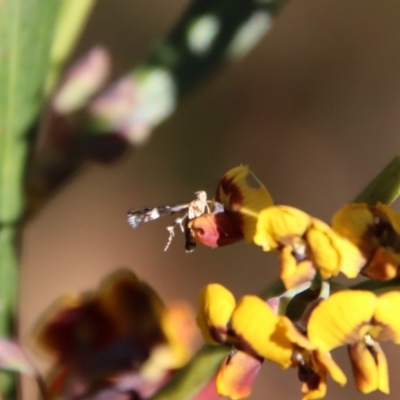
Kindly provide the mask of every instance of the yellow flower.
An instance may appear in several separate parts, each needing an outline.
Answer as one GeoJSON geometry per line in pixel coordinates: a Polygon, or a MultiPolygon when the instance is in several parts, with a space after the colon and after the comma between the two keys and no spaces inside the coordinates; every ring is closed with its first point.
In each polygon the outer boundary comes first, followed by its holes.
{"type": "Polygon", "coordinates": [[[283,368],[298,367],[300,376],[303,383],[304,400],[321,398],[326,391],[326,373],[330,374],[334,380],[343,385],[346,381],[346,377],[327,352],[318,351],[315,345],[310,342],[286,316],[277,316],[265,301],[256,296],[250,295],[245,296],[236,304],[231,293],[221,285],[211,284],[200,292],[200,303],[197,321],[205,340],[213,344],[219,343],[234,346],[235,351],[229,354],[221,366],[216,379],[217,390],[220,395],[236,399],[247,397],[250,393],[253,382],[263,359],[267,359],[276,363],[283,368]]]}
{"type": "Polygon", "coordinates": [[[312,312],[307,325],[307,335],[311,342],[323,352],[328,352],[341,345],[348,345],[356,384],[361,393],[368,393],[375,390],[379,390],[385,393],[389,393],[388,373],[386,359],[377,341],[390,340],[400,345],[400,320],[397,316],[400,305],[400,292],[389,292],[378,297],[370,291],[352,291],[348,290],[335,293],[327,299],[322,301],[312,312]]]}
{"type": "Polygon", "coordinates": [[[366,261],[361,271],[362,274],[376,280],[384,280],[391,279],[400,275],[398,270],[400,263],[400,215],[393,211],[386,205],[379,203],[375,206],[370,206],[361,202],[360,204],[350,204],[345,206],[334,215],[332,222],[333,229],[340,235],[359,247],[366,261]]]}
{"type": "Polygon", "coordinates": [[[359,250],[354,244],[338,235],[325,223],[297,209],[287,206],[272,206],[259,213],[256,233],[253,241],[258,245],[262,246],[264,251],[280,250],[280,277],[288,289],[299,285],[313,279],[317,269],[325,280],[341,272],[350,278],[356,277],[364,260],[359,250]]]}

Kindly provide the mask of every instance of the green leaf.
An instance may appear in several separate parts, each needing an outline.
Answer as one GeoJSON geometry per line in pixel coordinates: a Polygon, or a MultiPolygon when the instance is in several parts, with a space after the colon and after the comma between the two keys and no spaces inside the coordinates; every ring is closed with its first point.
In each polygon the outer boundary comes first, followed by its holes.
{"type": "MultiPolygon", "coordinates": [[[[0,337],[12,336],[15,316],[16,300],[16,290],[18,283],[18,259],[16,247],[16,241],[18,237],[18,224],[23,213],[24,197],[24,180],[28,154],[30,149],[29,130],[33,124],[41,107],[45,78],[47,73],[50,47],[52,42],[54,25],[58,11],[60,0],[0,0],[0,337]]],[[[16,390],[16,381],[12,377],[2,375],[0,377],[0,385],[4,395],[11,399],[16,390]]]]}
{"type": "Polygon", "coordinates": [[[361,193],[357,197],[353,202],[357,203],[360,202],[364,202],[374,206],[378,202],[382,202],[386,204],[390,204],[394,202],[400,194],[400,155],[396,155],[393,159],[361,193]]]}
{"type": "Polygon", "coordinates": [[[174,378],[161,388],[150,400],[191,400],[206,386],[208,382],[212,380],[218,370],[220,365],[223,360],[229,353],[229,349],[222,346],[217,346],[205,345],[189,363],[187,366],[175,374],[174,378]]]}
{"type": "Polygon", "coordinates": [[[43,97],[44,81],[48,69],[49,52],[53,37],[54,24],[57,16],[60,0],[0,0],[0,224],[6,224],[15,223],[20,217],[23,205],[23,181],[26,158],[28,151],[28,131],[39,111],[43,97]]]}

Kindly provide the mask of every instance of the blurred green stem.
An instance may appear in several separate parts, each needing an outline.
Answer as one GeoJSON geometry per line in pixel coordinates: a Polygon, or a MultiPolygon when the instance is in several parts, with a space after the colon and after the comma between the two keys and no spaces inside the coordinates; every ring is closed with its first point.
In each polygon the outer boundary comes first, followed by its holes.
{"type": "Polygon", "coordinates": [[[378,202],[382,202],[386,204],[391,204],[396,200],[400,193],[400,153],[393,158],[393,159],[361,193],[357,196],[353,202],[364,202],[373,205],[378,202]]]}
{"type": "MultiPolygon", "coordinates": [[[[17,302],[18,270],[18,261],[16,251],[16,226],[11,225],[0,227],[0,337],[9,337],[11,332],[15,331],[15,318],[17,302]]],[[[15,399],[17,395],[17,384],[15,374],[2,371],[0,375],[0,385],[5,399],[15,399]]]]}

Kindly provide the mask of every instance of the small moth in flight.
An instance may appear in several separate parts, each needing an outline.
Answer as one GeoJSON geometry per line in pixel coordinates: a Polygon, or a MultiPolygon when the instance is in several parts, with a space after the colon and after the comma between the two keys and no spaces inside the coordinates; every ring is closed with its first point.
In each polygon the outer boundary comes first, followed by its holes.
{"type": "Polygon", "coordinates": [[[167,244],[164,250],[165,252],[169,247],[175,234],[174,229],[178,225],[185,234],[185,248],[186,252],[191,252],[196,248],[196,243],[192,237],[191,231],[188,226],[188,222],[206,213],[210,213],[210,209],[209,205],[212,201],[207,200],[207,193],[204,191],[199,191],[195,193],[195,199],[188,203],[171,206],[150,207],[138,208],[132,209],[128,211],[127,220],[131,227],[136,228],[143,224],[157,219],[165,215],[170,215],[178,213],[183,213],[183,215],[175,220],[174,224],[167,227],[169,234],[167,244]]]}
{"type": "Polygon", "coordinates": [[[128,223],[135,228],[147,222],[155,220],[164,215],[182,213],[182,216],[176,219],[174,224],[167,227],[169,235],[165,251],[169,247],[174,236],[174,228],[179,225],[185,236],[185,246],[186,252],[191,252],[196,248],[196,241],[213,248],[228,245],[244,239],[248,242],[252,241],[255,232],[258,213],[263,209],[273,204],[273,200],[266,188],[254,175],[248,166],[241,165],[233,168],[224,174],[218,183],[214,199],[208,201],[206,191],[197,191],[195,199],[188,203],[170,206],[135,208],[128,212],[128,223]]]}

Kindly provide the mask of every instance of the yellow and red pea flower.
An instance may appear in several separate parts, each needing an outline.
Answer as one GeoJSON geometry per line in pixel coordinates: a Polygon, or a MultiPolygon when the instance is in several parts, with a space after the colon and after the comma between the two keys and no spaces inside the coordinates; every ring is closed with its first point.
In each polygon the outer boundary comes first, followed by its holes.
{"type": "Polygon", "coordinates": [[[239,166],[233,168],[223,175],[216,189],[215,202],[215,208],[212,213],[208,213],[189,221],[188,226],[195,240],[209,247],[219,247],[231,244],[244,239],[248,242],[252,242],[256,226],[258,213],[263,209],[272,205],[273,201],[271,196],[265,187],[254,175],[248,166],[239,166]]]}
{"type": "Polygon", "coordinates": [[[348,278],[356,277],[364,261],[362,254],[356,246],[336,233],[325,223],[293,207],[278,205],[269,207],[259,213],[256,232],[254,236],[254,242],[266,251],[280,251],[280,277],[288,289],[299,285],[313,279],[317,270],[324,280],[335,276],[340,272],[344,273],[348,278]]]}
{"type": "Polygon", "coordinates": [[[374,206],[363,203],[356,204],[348,204],[341,209],[333,216],[332,223],[332,227],[338,234],[347,239],[358,247],[361,251],[366,261],[361,271],[362,274],[374,280],[388,280],[400,275],[399,267],[400,265],[400,215],[381,202],[374,206]]]}
{"type": "Polygon", "coordinates": [[[139,280],[131,271],[122,270],[105,280],[98,290],[79,296],[62,298],[46,315],[36,333],[36,341],[41,348],[54,356],[56,360],[56,367],[49,385],[52,397],[73,398],[95,390],[118,385],[118,377],[130,372],[134,377],[136,387],[131,389],[138,392],[156,390],[171,370],[181,367],[187,362],[191,354],[188,348],[191,335],[185,327],[185,309],[181,307],[166,308],[156,293],[145,283],[139,280]]]}
{"type": "Polygon", "coordinates": [[[333,294],[327,299],[320,302],[311,313],[307,326],[307,333],[309,340],[323,352],[328,352],[337,347],[344,345],[348,346],[356,387],[363,393],[369,393],[376,390],[389,393],[388,369],[386,358],[378,342],[390,340],[396,344],[400,344],[400,321],[398,314],[400,307],[400,292],[389,292],[380,296],[368,291],[352,290],[343,290],[333,294]]]}
{"type": "Polygon", "coordinates": [[[334,380],[343,385],[347,379],[328,353],[321,353],[297,328],[286,316],[276,316],[267,303],[257,296],[244,296],[237,305],[232,293],[219,284],[209,284],[201,291],[199,297],[199,307],[197,322],[205,341],[212,344],[221,344],[233,346],[234,352],[229,354],[221,366],[216,379],[217,391],[220,395],[227,396],[233,399],[241,399],[250,395],[253,382],[264,358],[279,364],[282,368],[299,367],[299,376],[303,383],[304,400],[322,398],[326,391],[326,373],[330,374],[334,380]]]}

